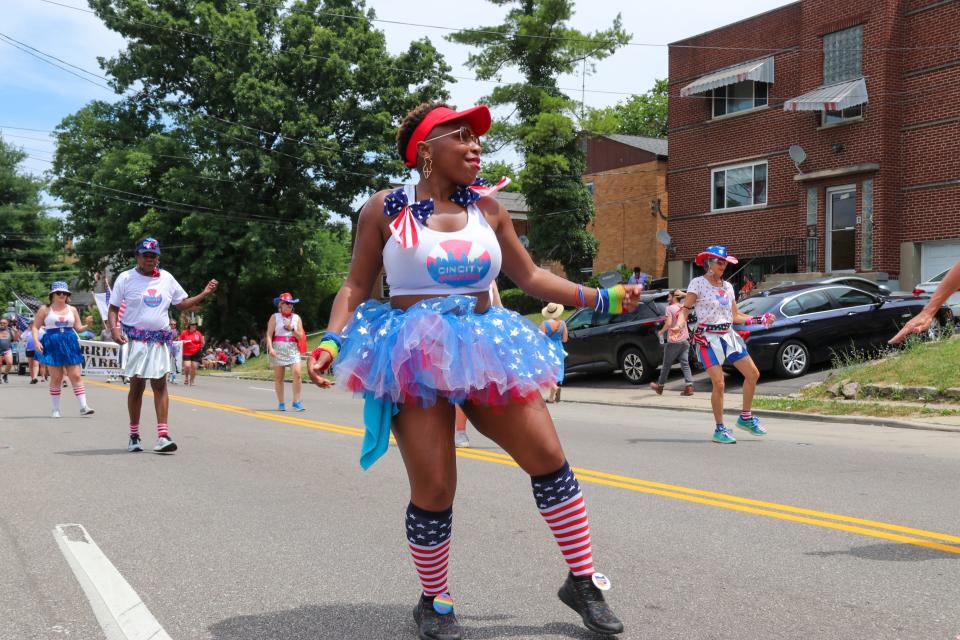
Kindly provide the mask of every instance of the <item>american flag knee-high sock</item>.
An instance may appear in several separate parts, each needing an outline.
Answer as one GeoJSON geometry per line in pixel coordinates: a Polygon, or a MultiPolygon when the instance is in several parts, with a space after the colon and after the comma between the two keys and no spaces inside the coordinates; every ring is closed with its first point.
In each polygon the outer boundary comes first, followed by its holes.
{"type": "Polygon", "coordinates": [[[411,502],[407,507],[405,528],[409,547],[417,573],[421,583],[423,595],[430,597],[448,593],[449,589],[447,578],[449,553],[452,529],[452,507],[436,513],[419,508],[411,502]]]}
{"type": "Polygon", "coordinates": [[[594,569],[590,531],[584,499],[578,482],[568,463],[564,462],[563,466],[555,472],[539,476],[531,476],[533,491],[539,511],[550,528],[571,573],[575,576],[588,576],[594,573],[594,569]]]}

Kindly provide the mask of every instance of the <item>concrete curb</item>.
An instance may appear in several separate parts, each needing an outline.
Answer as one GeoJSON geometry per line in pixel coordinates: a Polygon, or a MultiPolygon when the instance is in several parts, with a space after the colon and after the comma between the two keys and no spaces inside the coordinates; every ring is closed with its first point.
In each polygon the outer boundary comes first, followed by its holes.
{"type": "MultiPolygon", "coordinates": [[[[840,416],[824,414],[804,413],[798,413],[763,409],[762,414],[766,416],[802,421],[828,422],[908,429],[954,433],[960,434],[960,427],[955,427],[948,425],[914,422],[889,418],[856,415],[840,416]]],[[[631,408],[645,408],[649,409],[712,413],[710,408],[682,405],[673,406],[667,405],[639,405],[634,403],[614,402],[600,400],[564,399],[563,402],[612,406],[621,406],[631,408]]],[[[740,414],[735,410],[725,410],[725,415],[736,416],[740,414]]]]}

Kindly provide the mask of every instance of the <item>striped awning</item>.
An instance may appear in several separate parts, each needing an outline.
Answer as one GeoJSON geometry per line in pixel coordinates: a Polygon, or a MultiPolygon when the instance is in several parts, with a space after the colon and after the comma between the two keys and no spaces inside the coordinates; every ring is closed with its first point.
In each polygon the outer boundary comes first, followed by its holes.
{"type": "Polygon", "coordinates": [[[749,80],[768,83],[774,83],[774,56],[736,65],[704,76],[682,88],[680,92],[681,98],[706,92],[719,87],[749,80]]]}
{"type": "Polygon", "coordinates": [[[784,111],[790,112],[801,111],[836,111],[866,103],[869,101],[864,77],[854,80],[820,87],[800,96],[789,100],[784,103],[784,111]]]}

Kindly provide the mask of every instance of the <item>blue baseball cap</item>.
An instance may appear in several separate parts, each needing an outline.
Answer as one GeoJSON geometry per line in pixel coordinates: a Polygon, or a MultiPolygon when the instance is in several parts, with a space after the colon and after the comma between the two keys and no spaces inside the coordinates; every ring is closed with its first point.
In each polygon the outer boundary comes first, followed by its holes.
{"type": "Polygon", "coordinates": [[[147,237],[138,242],[135,251],[136,254],[151,253],[158,255],[160,255],[160,249],[159,242],[155,239],[151,237],[147,237]]]}

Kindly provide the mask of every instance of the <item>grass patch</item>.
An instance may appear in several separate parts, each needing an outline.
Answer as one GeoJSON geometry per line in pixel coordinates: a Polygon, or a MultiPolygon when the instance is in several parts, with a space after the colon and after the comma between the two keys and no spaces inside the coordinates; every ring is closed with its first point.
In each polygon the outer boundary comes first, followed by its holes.
{"type": "Polygon", "coordinates": [[[899,384],[905,386],[925,386],[934,387],[940,392],[948,388],[960,387],[960,369],[955,365],[960,359],[960,340],[946,338],[933,342],[912,339],[903,349],[892,350],[879,360],[869,358],[863,354],[857,353],[834,357],[834,369],[823,383],[803,392],[806,398],[820,398],[829,397],[828,388],[842,380],[863,384],[899,384]]]}
{"type": "Polygon", "coordinates": [[[756,409],[764,409],[797,413],[821,414],[826,415],[859,415],[877,417],[947,416],[955,416],[960,415],[960,410],[930,407],[922,407],[885,402],[864,402],[833,400],[773,398],[755,398],[752,406],[756,409]]]}

